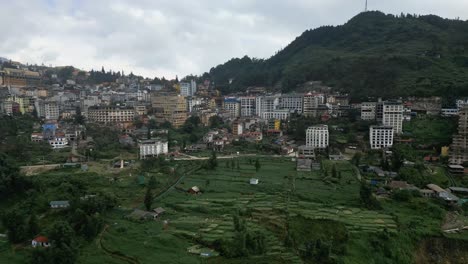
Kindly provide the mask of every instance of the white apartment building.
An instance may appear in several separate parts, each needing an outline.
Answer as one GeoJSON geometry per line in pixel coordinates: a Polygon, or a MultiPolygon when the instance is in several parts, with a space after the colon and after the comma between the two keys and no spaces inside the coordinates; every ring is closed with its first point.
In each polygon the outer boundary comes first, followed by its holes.
{"type": "Polygon", "coordinates": [[[376,102],[364,102],[362,103],[361,104],[361,120],[365,120],[367,121],[376,119],[376,102]]]}
{"type": "Polygon", "coordinates": [[[193,107],[202,104],[202,102],[201,98],[194,97],[190,96],[192,97],[186,97],[187,103],[187,110],[189,113],[193,111],[193,107]]]}
{"type": "Polygon", "coordinates": [[[229,117],[234,118],[236,118],[240,116],[240,103],[237,99],[233,97],[228,97],[230,98],[225,98],[224,101],[223,107],[225,111],[226,111],[229,113],[229,117]]]}
{"type": "Polygon", "coordinates": [[[256,111],[255,112],[256,102],[256,97],[250,96],[244,96],[239,98],[240,104],[240,116],[243,117],[250,117],[255,115],[256,111]]]}
{"type": "Polygon", "coordinates": [[[44,115],[45,119],[52,120],[56,120],[59,118],[60,114],[59,107],[57,103],[55,102],[45,102],[44,105],[44,115]]]}
{"type": "Polygon", "coordinates": [[[279,97],[277,96],[260,96],[256,97],[256,106],[255,110],[257,116],[262,117],[264,112],[271,112],[277,109],[279,104],[279,97]]]}
{"type": "Polygon", "coordinates": [[[291,112],[297,112],[298,114],[302,114],[303,110],[304,95],[300,94],[284,94],[286,95],[282,95],[279,99],[279,109],[287,109],[291,112]]]}
{"type": "Polygon", "coordinates": [[[394,129],[392,126],[371,126],[370,129],[369,138],[371,149],[379,149],[391,147],[393,145],[394,129]]]}
{"type": "Polygon", "coordinates": [[[168,153],[168,142],[159,140],[157,139],[153,139],[149,140],[145,140],[139,141],[139,149],[140,159],[144,159],[148,157],[153,157],[168,153]]]}
{"type": "Polygon", "coordinates": [[[180,95],[185,97],[190,96],[194,96],[197,90],[196,84],[195,80],[191,80],[191,82],[190,83],[186,82],[182,82],[178,85],[180,85],[180,95]]]}
{"type": "Polygon", "coordinates": [[[328,126],[326,125],[315,125],[317,126],[312,126],[307,129],[306,132],[306,146],[308,147],[312,147],[316,149],[324,149],[328,147],[329,145],[329,135],[328,126]]]}
{"type": "Polygon", "coordinates": [[[274,119],[285,120],[289,119],[291,112],[287,109],[282,109],[280,110],[276,110],[265,112],[262,113],[261,118],[267,120],[274,119]]]}
{"type": "Polygon", "coordinates": [[[382,124],[385,126],[392,126],[394,129],[394,133],[399,134],[403,133],[402,132],[403,116],[404,109],[403,104],[399,102],[386,101],[383,103],[382,116],[382,124]]]}
{"type": "Polygon", "coordinates": [[[316,117],[318,111],[319,105],[323,104],[325,100],[325,98],[323,94],[309,93],[305,95],[304,94],[303,103],[303,114],[307,116],[311,116],[316,117]]]}
{"type": "Polygon", "coordinates": [[[54,137],[54,138],[48,141],[52,148],[55,149],[59,149],[64,148],[68,146],[68,139],[65,137],[54,137]]]}

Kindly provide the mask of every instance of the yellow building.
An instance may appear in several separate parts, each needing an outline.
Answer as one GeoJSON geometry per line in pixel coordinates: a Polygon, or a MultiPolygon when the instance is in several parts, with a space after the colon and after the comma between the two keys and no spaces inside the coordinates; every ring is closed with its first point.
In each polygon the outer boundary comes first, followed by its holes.
{"type": "Polygon", "coordinates": [[[187,105],[185,97],[169,93],[158,93],[153,95],[151,99],[152,103],[152,106],[155,111],[156,122],[159,123],[170,122],[174,128],[178,128],[182,126],[185,122],[187,118],[187,105]]]}
{"type": "Polygon", "coordinates": [[[274,124],[274,129],[276,130],[280,130],[281,126],[281,121],[279,119],[275,119],[274,124]]]}
{"type": "Polygon", "coordinates": [[[444,157],[448,156],[449,154],[449,148],[448,146],[445,146],[441,147],[441,156],[444,157]]]}
{"type": "Polygon", "coordinates": [[[34,71],[16,69],[8,68],[4,68],[2,81],[1,85],[11,86],[18,87],[32,86],[39,85],[40,83],[40,76],[38,72],[32,72],[34,71]]]}

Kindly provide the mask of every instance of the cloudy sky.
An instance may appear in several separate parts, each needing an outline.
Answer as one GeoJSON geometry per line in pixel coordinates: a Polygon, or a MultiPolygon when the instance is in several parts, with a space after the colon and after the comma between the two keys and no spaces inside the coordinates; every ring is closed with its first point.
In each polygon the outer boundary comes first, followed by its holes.
{"type": "MultiPolygon", "coordinates": [[[[364,0],[0,0],[0,22],[2,29],[0,36],[0,56],[23,62],[51,65],[72,65],[86,70],[99,69],[103,66],[107,69],[130,71],[147,77],[162,76],[171,78],[177,75],[200,74],[233,57],[241,57],[245,55],[260,58],[267,58],[286,45],[305,30],[323,25],[338,25],[344,23],[364,9],[364,0]]],[[[369,0],[369,9],[382,11],[388,13],[436,14],[448,18],[468,19],[468,0],[369,0]]]]}

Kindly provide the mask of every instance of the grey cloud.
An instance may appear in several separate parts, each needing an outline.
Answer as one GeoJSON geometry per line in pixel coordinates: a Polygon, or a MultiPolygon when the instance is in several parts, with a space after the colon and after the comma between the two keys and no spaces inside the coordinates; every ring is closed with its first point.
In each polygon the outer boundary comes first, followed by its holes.
{"type": "MultiPolygon", "coordinates": [[[[14,1],[0,0],[0,22],[3,26],[0,38],[0,55],[31,63],[42,63],[58,65],[72,65],[88,70],[92,68],[97,69],[103,66],[108,69],[131,71],[148,77],[161,76],[172,77],[176,75],[199,74],[233,57],[249,56],[261,58],[267,58],[286,45],[305,30],[323,25],[335,25],[344,23],[364,9],[364,1],[334,0],[228,0],[224,1],[204,0],[195,1],[145,0],[99,0],[66,0],[58,1],[48,0],[36,1],[18,0],[14,1]]],[[[369,0],[369,9],[398,14],[402,12],[424,14],[432,13],[451,18],[467,18],[468,1],[460,0],[397,0],[393,1],[369,0]]]]}

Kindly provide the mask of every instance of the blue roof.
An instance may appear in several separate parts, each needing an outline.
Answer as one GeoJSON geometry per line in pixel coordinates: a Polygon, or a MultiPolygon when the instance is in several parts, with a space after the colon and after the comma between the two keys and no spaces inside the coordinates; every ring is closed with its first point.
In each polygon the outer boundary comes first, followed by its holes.
{"type": "Polygon", "coordinates": [[[237,98],[225,98],[224,101],[225,102],[235,103],[239,102],[237,98]]]}

